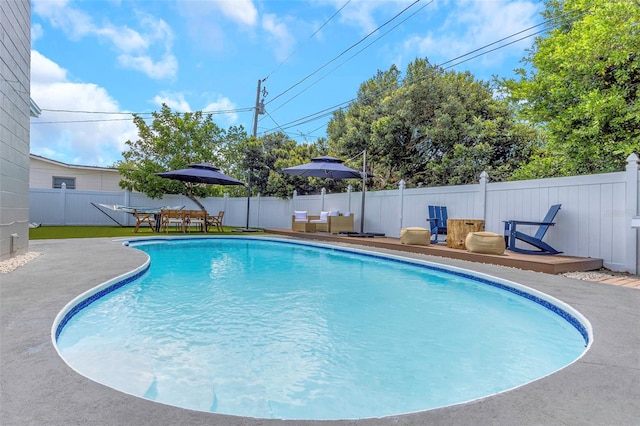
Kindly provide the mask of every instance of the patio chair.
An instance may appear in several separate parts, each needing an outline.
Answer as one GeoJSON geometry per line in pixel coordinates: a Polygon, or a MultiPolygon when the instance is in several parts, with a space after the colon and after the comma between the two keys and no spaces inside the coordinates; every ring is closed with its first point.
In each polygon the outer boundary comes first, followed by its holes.
{"type": "Polygon", "coordinates": [[[207,212],[204,210],[186,210],[184,214],[184,229],[188,232],[190,232],[192,226],[196,226],[199,230],[203,232],[207,232],[207,212]]]}
{"type": "Polygon", "coordinates": [[[155,232],[156,222],[155,218],[153,213],[140,212],[136,209],[134,209],[133,213],[136,220],[136,224],[135,226],[134,233],[137,233],[139,229],[142,224],[148,224],[152,232],[155,232]]]}
{"type": "Polygon", "coordinates": [[[540,222],[513,220],[505,221],[505,242],[508,249],[519,253],[532,254],[549,255],[562,253],[543,241],[542,241],[549,227],[555,225],[553,221],[556,215],[561,208],[561,204],[551,205],[544,219],[540,222]],[[526,234],[516,229],[518,225],[529,225],[538,226],[537,232],[533,235],[526,234]],[[516,247],[516,240],[522,241],[536,248],[535,250],[516,247]]]}
{"type": "Polygon", "coordinates": [[[448,220],[447,207],[445,206],[438,206],[428,205],[428,218],[426,219],[429,223],[429,226],[431,234],[431,243],[435,244],[438,243],[438,235],[447,235],[447,218],[448,220]]]}
{"type": "Polygon", "coordinates": [[[308,216],[308,222],[315,224],[315,231],[320,232],[329,232],[329,215],[333,213],[338,214],[338,212],[322,211],[319,216],[308,216]]]}
{"type": "Polygon", "coordinates": [[[354,232],[354,215],[349,212],[344,213],[333,216],[330,214],[328,218],[329,223],[328,226],[328,231],[333,234],[345,233],[354,232]]]}
{"type": "Polygon", "coordinates": [[[165,231],[167,234],[170,226],[174,226],[183,232],[185,232],[185,224],[184,220],[185,210],[163,209],[161,213],[160,231],[165,231]]]}
{"type": "Polygon", "coordinates": [[[207,218],[209,230],[215,227],[218,232],[222,232],[224,231],[222,223],[224,215],[224,211],[219,211],[217,216],[210,216],[207,218]]]}
{"type": "Polygon", "coordinates": [[[311,232],[315,231],[315,224],[311,224],[307,215],[307,211],[294,211],[294,215],[292,217],[292,230],[296,231],[307,232],[311,232]]]}

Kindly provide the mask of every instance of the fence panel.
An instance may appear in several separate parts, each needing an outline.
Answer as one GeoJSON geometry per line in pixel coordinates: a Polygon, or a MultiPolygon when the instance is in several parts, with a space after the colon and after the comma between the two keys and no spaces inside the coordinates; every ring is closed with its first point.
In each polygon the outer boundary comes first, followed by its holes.
{"type": "MultiPolygon", "coordinates": [[[[487,185],[487,230],[495,231],[502,228],[504,220],[512,219],[541,221],[551,205],[561,203],[562,207],[555,219],[556,225],[548,230],[545,240],[552,246],[568,255],[602,258],[607,266],[617,268],[625,254],[621,243],[629,231],[625,223],[624,206],[625,177],[623,172],[597,175],[512,182],[496,183],[487,185]]],[[[523,232],[536,232],[534,227],[522,227],[523,232]]]]}
{"type": "MultiPolygon", "coordinates": [[[[444,187],[370,191],[366,193],[364,230],[368,232],[380,232],[392,237],[398,237],[402,227],[418,226],[427,227],[427,205],[445,205],[451,218],[484,219],[486,231],[503,233],[505,219],[541,221],[551,205],[561,203],[562,207],[545,238],[548,243],[567,255],[602,258],[607,268],[637,272],[639,264],[640,241],[637,237],[638,230],[630,227],[632,217],[639,215],[640,181],[637,159],[630,156],[627,172],[523,181],[479,184],[444,187]]],[[[30,189],[30,221],[50,225],[113,225],[114,221],[94,207],[90,203],[117,204],[146,207],[181,205],[191,209],[198,206],[183,195],[167,195],[160,200],[153,200],[140,193],[86,191],[59,189],[30,189]]],[[[312,214],[319,214],[322,209],[353,213],[356,232],[360,228],[361,192],[347,192],[336,194],[319,194],[294,197],[288,200],[271,197],[251,197],[249,226],[265,228],[289,228],[293,210],[305,210],[312,214]]],[[[225,211],[224,226],[245,227],[247,222],[247,198],[230,198],[225,196],[200,200],[210,214],[215,214],[221,210],[225,211]]],[[[110,215],[126,225],[134,224],[129,214],[110,211],[110,215]]],[[[522,227],[523,232],[534,233],[535,229],[522,227]]]]}

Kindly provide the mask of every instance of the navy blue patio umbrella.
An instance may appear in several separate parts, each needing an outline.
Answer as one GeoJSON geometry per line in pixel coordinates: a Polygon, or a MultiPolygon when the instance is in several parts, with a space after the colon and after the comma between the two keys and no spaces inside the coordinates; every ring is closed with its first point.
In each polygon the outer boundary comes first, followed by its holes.
{"type": "Polygon", "coordinates": [[[202,163],[204,164],[190,164],[187,169],[174,170],[155,174],[161,177],[185,182],[209,184],[230,185],[244,185],[246,184],[234,178],[221,173],[219,168],[210,164],[202,163]]]}
{"type": "Polygon", "coordinates": [[[364,226],[365,197],[366,189],[366,179],[374,176],[366,174],[366,151],[363,151],[363,170],[359,171],[343,165],[343,161],[334,157],[326,156],[312,158],[310,163],[304,164],[283,169],[282,173],[298,176],[324,178],[341,179],[362,178],[362,187],[363,185],[361,204],[360,229],[360,233],[352,232],[347,233],[349,236],[362,237],[384,236],[384,234],[376,233],[364,233],[364,226]]]}
{"type": "MultiPolygon", "coordinates": [[[[245,185],[244,183],[234,178],[221,173],[219,168],[210,164],[203,163],[201,164],[191,164],[185,169],[173,170],[160,173],[156,173],[156,175],[164,178],[176,180],[184,182],[204,184],[233,185],[245,185]]],[[[202,204],[193,196],[187,194],[187,196],[199,206],[202,210],[206,210],[202,204]]]]}

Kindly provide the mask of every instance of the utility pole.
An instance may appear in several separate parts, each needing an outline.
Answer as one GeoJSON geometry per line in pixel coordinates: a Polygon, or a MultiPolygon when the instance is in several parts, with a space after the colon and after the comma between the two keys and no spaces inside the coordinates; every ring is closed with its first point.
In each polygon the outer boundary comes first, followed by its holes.
{"type": "Polygon", "coordinates": [[[264,104],[260,100],[261,84],[263,80],[258,80],[255,105],[254,113],[253,132],[252,134],[254,138],[257,137],[257,132],[258,114],[264,114],[264,104]]]}
{"type": "MultiPolygon", "coordinates": [[[[254,113],[254,117],[252,137],[257,138],[257,131],[258,117],[260,114],[264,114],[264,102],[260,100],[260,96],[262,88],[261,83],[266,79],[258,80],[254,113]]],[[[246,232],[255,231],[249,228],[250,208],[250,200],[252,195],[251,190],[251,184],[252,172],[250,167],[247,171],[247,202],[246,223],[246,227],[242,230],[246,232]]],[[[264,89],[263,97],[267,95],[266,89],[264,89]]]]}

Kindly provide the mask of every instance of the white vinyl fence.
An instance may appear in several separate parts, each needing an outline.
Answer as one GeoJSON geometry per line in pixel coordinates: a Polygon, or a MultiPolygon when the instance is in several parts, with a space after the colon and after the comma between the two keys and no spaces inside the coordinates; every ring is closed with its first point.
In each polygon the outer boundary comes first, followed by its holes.
{"type": "MultiPolygon", "coordinates": [[[[632,227],[632,218],[639,216],[639,161],[636,154],[628,156],[626,172],[511,182],[492,183],[486,173],[482,174],[478,184],[442,187],[405,189],[403,181],[397,190],[367,191],[365,198],[364,231],[382,233],[391,237],[398,237],[402,228],[413,226],[427,227],[427,205],[445,205],[451,218],[485,219],[485,230],[502,234],[505,219],[540,221],[552,204],[563,204],[555,219],[556,225],[547,232],[545,239],[550,245],[567,255],[603,259],[605,267],[617,271],[638,272],[640,245],[637,229],[632,227]]],[[[185,196],[169,195],[160,200],[152,200],[140,193],[83,191],[60,189],[30,189],[30,221],[46,225],[117,225],[133,226],[134,221],[131,215],[104,209],[100,211],[93,204],[118,204],[141,207],[150,207],[183,205],[191,209],[199,208],[185,196]]],[[[327,194],[323,190],[321,194],[301,196],[295,194],[288,200],[257,196],[251,198],[248,209],[247,198],[231,198],[227,196],[200,200],[209,213],[216,214],[220,209],[225,211],[224,226],[246,227],[249,209],[249,227],[268,228],[290,228],[292,211],[297,210],[308,210],[312,215],[328,209],[354,213],[356,231],[360,228],[362,193],[354,192],[327,194]]]]}

